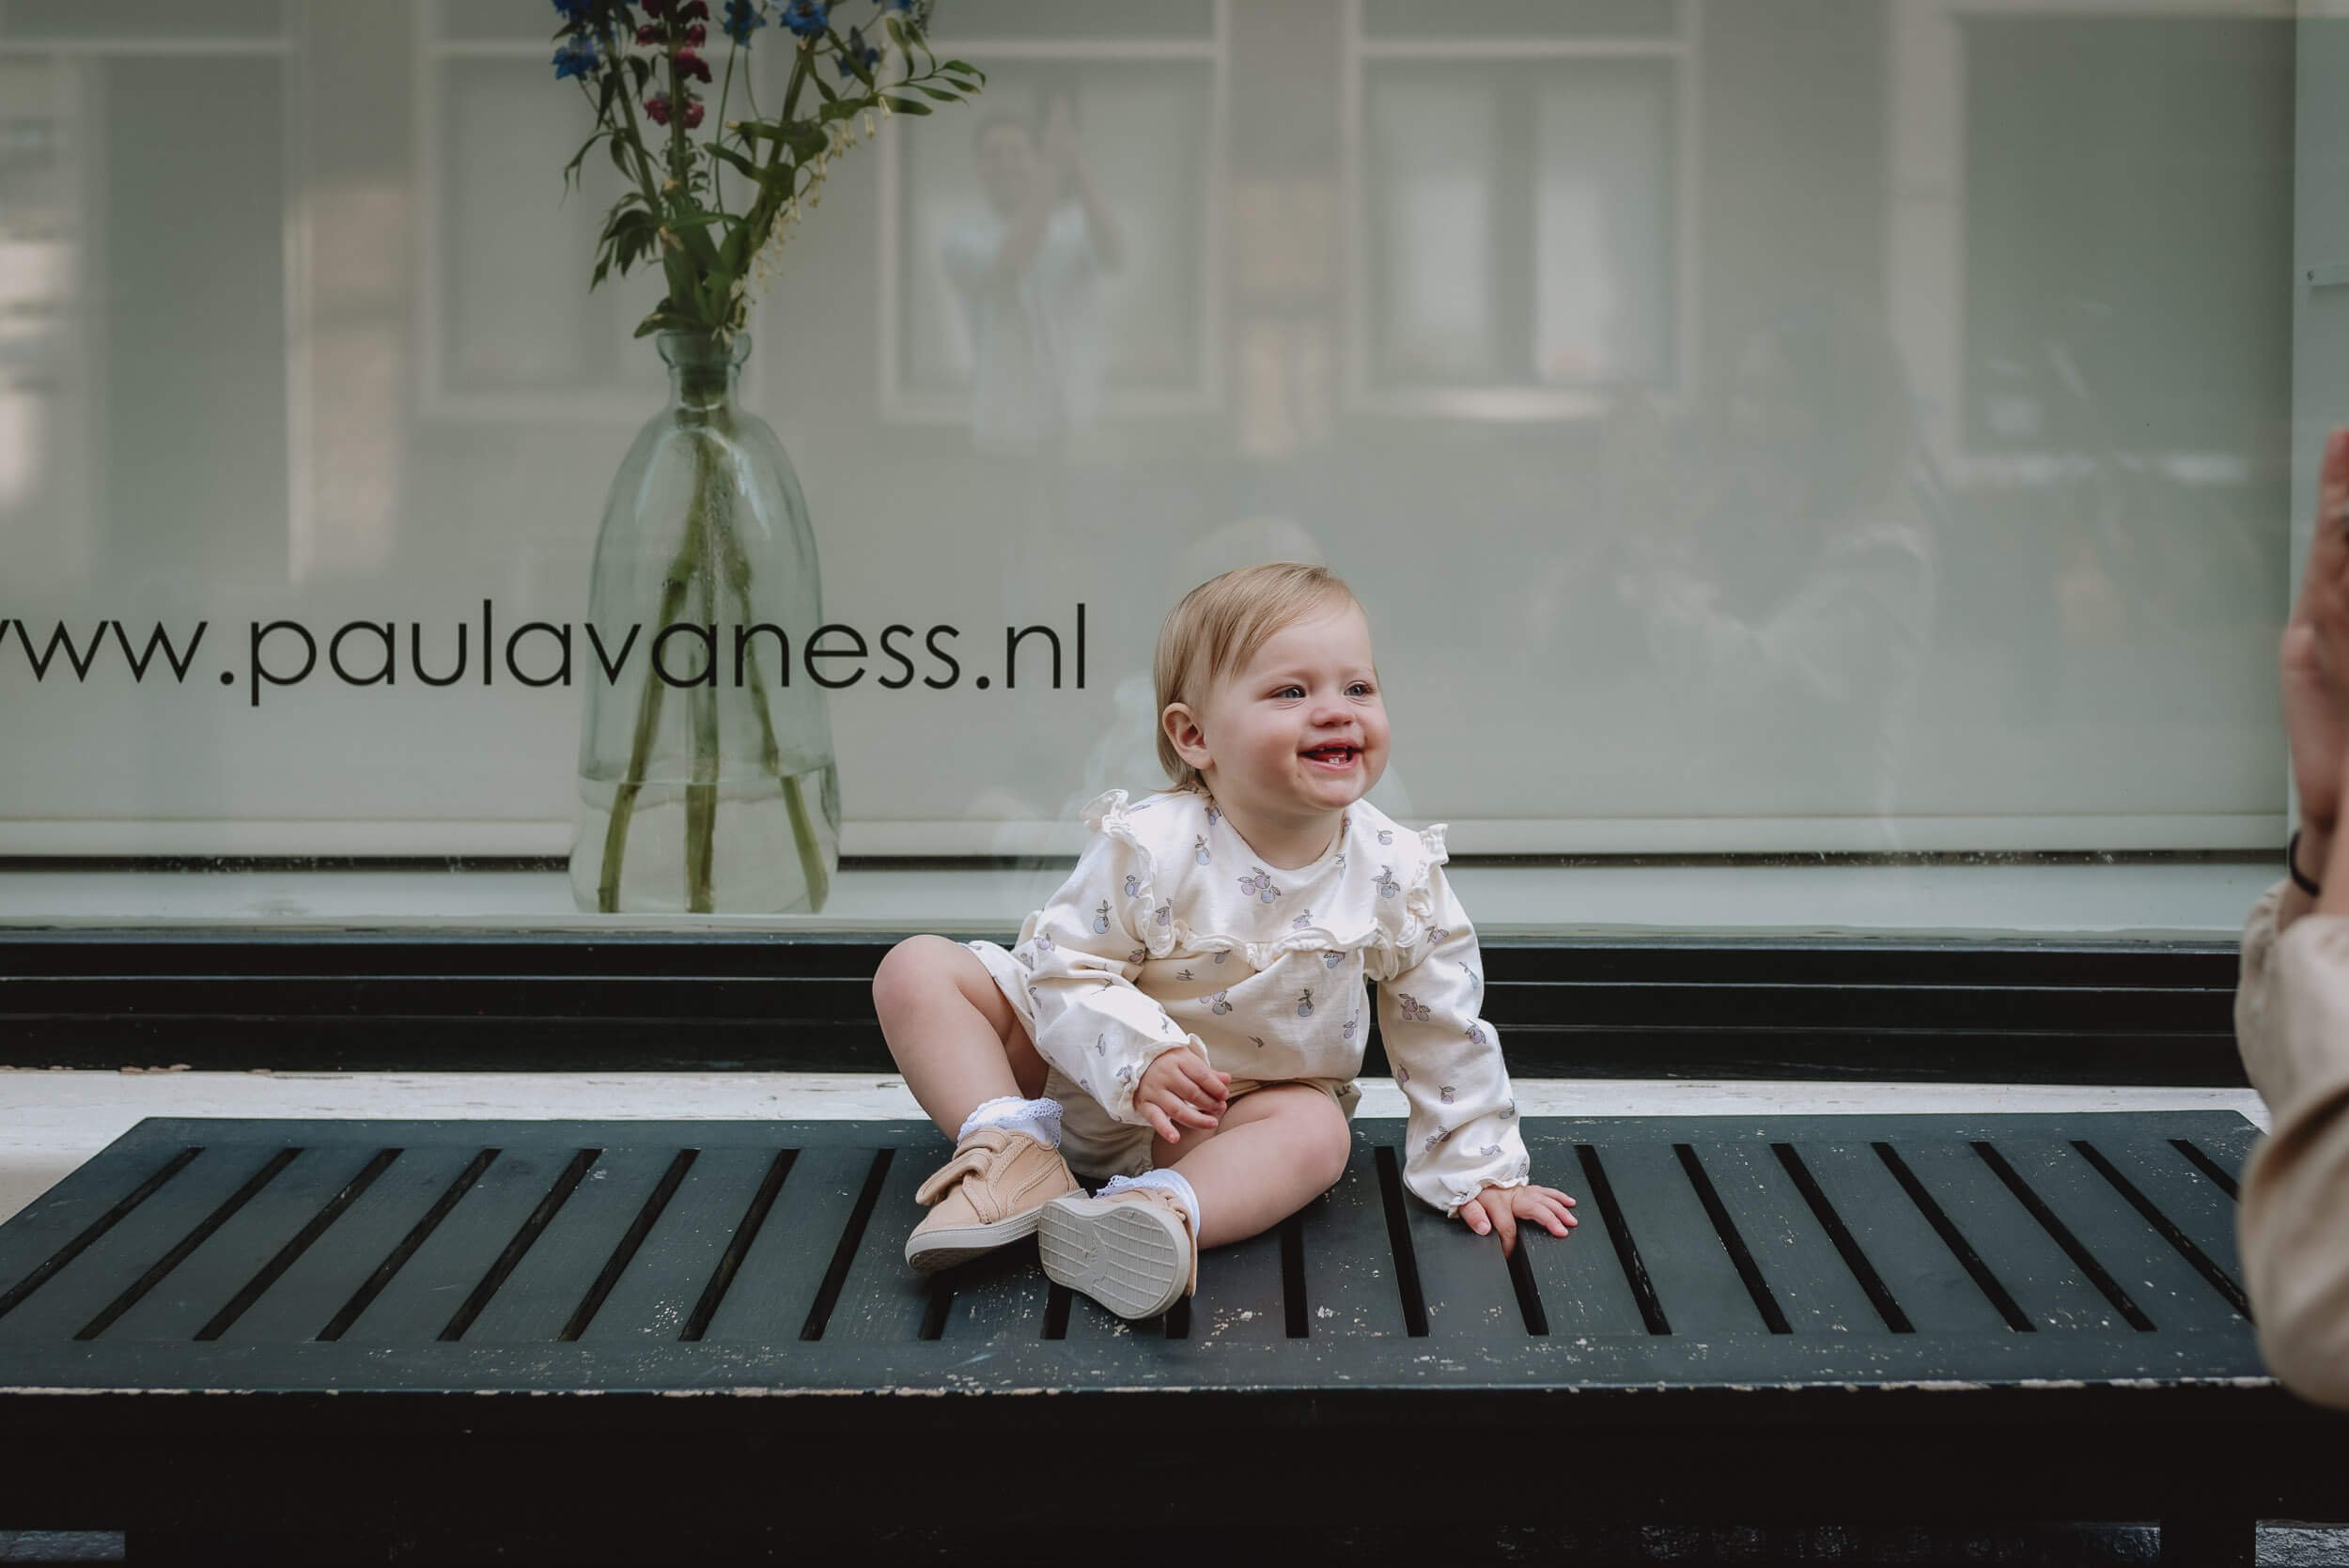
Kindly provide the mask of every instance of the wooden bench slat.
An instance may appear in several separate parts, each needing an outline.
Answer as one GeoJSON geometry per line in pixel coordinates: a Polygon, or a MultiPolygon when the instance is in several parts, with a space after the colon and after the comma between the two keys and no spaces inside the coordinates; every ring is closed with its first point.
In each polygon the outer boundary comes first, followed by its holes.
{"type": "MultiPolygon", "coordinates": [[[[412,1344],[436,1342],[505,1249],[580,1151],[577,1142],[568,1140],[498,1150],[474,1181],[341,1333],[341,1340],[359,1345],[412,1344]]],[[[486,1144],[474,1157],[493,1147],[486,1144]]]]}
{"type": "Polygon", "coordinates": [[[1871,1142],[1801,1141],[1792,1144],[1917,1334],[1992,1333],[2009,1327],[2004,1315],[1891,1172],[1871,1142]]]}
{"type": "Polygon", "coordinates": [[[2231,1281],[2240,1287],[2243,1272],[2238,1248],[2236,1200],[2167,1140],[2123,1136],[2099,1136],[2092,1139],[2092,1146],[2110,1162],[2117,1172],[2130,1183],[2231,1281]]]}
{"type": "Polygon", "coordinates": [[[2034,1330],[2128,1332],[2127,1324],[1996,1175],[1963,1141],[1938,1141],[1905,1137],[1889,1141],[1895,1155],[1968,1245],[2034,1330]]]}
{"type": "Polygon", "coordinates": [[[1495,1237],[1476,1234],[1456,1218],[1449,1219],[1408,1192],[1400,1200],[1408,1219],[1408,1233],[1415,1260],[1420,1297],[1431,1342],[1496,1338],[1521,1340],[1526,1336],[1526,1322],[1508,1266],[1495,1237]]]}
{"type": "Polygon", "coordinates": [[[154,1195],[128,1213],[0,1320],[0,1344],[70,1339],[88,1326],[172,1252],[194,1226],[215,1214],[288,1145],[267,1139],[259,1141],[225,1141],[206,1148],[157,1189],[154,1195]]]}
{"type": "MultiPolygon", "coordinates": [[[[1672,1335],[1691,1338],[1767,1332],[1752,1298],[1670,1143],[1627,1138],[1590,1143],[1653,1285],[1658,1305],[1672,1335]]],[[[1582,1203],[1580,1188],[1569,1187],[1582,1203]]]]}
{"type": "Polygon", "coordinates": [[[718,1304],[703,1337],[723,1343],[798,1342],[833,1260],[858,1198],[869,1179],[879,1151],[872,1147],[813,1147],[802,1135],[794,1140],[800,1146],[759,1233],[743,1254],[737,1273],[718,1304]]]}
{"type": "Polygon", "coordinates": [[[198,1156],[197,1146],[168,1138],[142,1140],[132,1144],[128,1135],[101,1154],[75,1168],[0,1229],[0,1319],[4,1319],[63,1267],[151,1198],[198,1156]]]}
{"type": "Polygon", "coordinates": [[[1402,1190],[1391,1127],[1362,1126],[1341,1181],[1280,1227],[1204,1257],[1199,1295],[1164,1318],[1129,1325],[1047,1282],[1027,1242],[935,1277],[907,1268],[903,1242],[924,1212],[910,1196],[946,1151],[923,1123],[306,1122],[160,1120],[142,1124],[0,1230],[16,1282],[0,1291],[0,1365],[37,1385],[237,1387],[431,1388],[693,1386],[699,1381],[998,1386],[1250,1387],[1268,1376],[1307,1386],[1455,1375],[1507,1387],[1524,1375],[1639,1384],[1739,1377],[1983,1379],[2007,1367],[2070,1378],[2257,1377],[2256,1346],[2224,1288],[2235,1276],[2231,1184],[2250,1140],[2239,1117],[2205,1112],[2011,1116],[1534,1118],[1525,1127],[1538,1181],[1574,1192],[1579,1227],[1567,1241],[1524,1228],[1518,1260],[1402,1190]],[[1643,1301],[1610,1231],[1612,1203],[1651,1289],[1643,1301]],[[2155,1325],[2133,1327],[2095,1286],[2101,1270],[2155,1325]],[[2072,1237],[2077,1262],[2034,1216],[2034,1206],[2072,1237]]]}
{"type": "Polygon", "coordinates": [[[1042,1338],[1051,1284],[1042,1273],[1034,1240],[1021,1240],[947,1270],[938,1282],[953,1294],[939,1337],[968,1344],[1001,1343],[1042,1338]]]}
{"type": "Polygon", "coordinates": [[[780,1151],[757,1148],[700,1149],[595,1317],[583,1328],[582,1340],[595,1343],[638,1338],[680,1339],[708,1282],[715,1273],[739,1221],[780,1151]]]}
{"type": "Polygon", "coordinates": [[[661,1181],[675,1155],[668,1147],[630,1148],[605,1148],[460,1336],[466,1343],[524,1343],[554,1341],[585,1299],[618,1242],[661,1181]]]}
{"type": "Polygon", "coordinates": [[[1893,1331],[1770,1144],[1709,1141],[1691,1146],[1750,1253],[1791,1332],[1878,1333],[1893,1331]]]}
{"type": "MultiPolygon", "coordinates": [[[[1407,1336],[1401,1286],[1388,1242],[1389,1224],[1374,1151],[1358,1142],[1338,1183],[1302,1211],[1305,1318],[1308,1336],[1407,1336]]],[[[1212,1250],[1203,1262],[1203,1282],[1218,1259],[1212,1250]]]]}
{"type": "Polygon", "coordinates": [[[1209,1250],[1201,1257],[1197,1294],[1169,1310],[1169,1341],[1198,1348],[1210,1348],[1221,1343],[1280,1340],[1287,1338],[1280,1226],[1209,1250]],[[1180,1342],[1174,1339],[1177,1327],[1183,1330],[1180,1342]]]}
{"type": "Polygon", "coordinates": [[[2178,1252],[2167,1239],[2069,1142],[2047,1140],[2007,1140],[1994,1145],[1998,1155],[2027,1183],[2148,1320],[2147,1327],[2221,1328],[2245,1321],[2232,1305],[2178,1252]]]}
{"type": "Polygon", "coordinates": [[[108,1339],[193,1340],[207,1327],[329,1207],[342,1191],[376,1165],[380,1151],[349,1146],[305,1149],[142,1299],[104,1331],[108,1339]]]}
{"type": "Polygon", "coordinates": [[[914,1192],[943,1160],[932,1157],[932,1150],[894,1149],[874,1206],[860,1237],[854,1258],[822,1333],[823,1340],[890,1343],[917,1340],[929,1310],[937,1275],[917,1275],[904,1260],[905,1239],[927,1209],[915,1203],[914,1192]]]}
{"type": "Polygon", "coordinates": [[[1524,1133],[1536,1181],[1565,1191],[1577,1201],[1571,1211],[1577,1222],[1563,1241],[1535,1225],[1520,1227],[1528,1265],[1550,1336],[1645,1335],[1651,1331],[1601,1205],[1582,1178],[1571,1139],[1542,1132],[1529,1125],[1524,1133]]]}
{"type": "MultiPolygon", "coordinates": [[[[219,1336],[225,1343],[282,1343],[306,1342],[320,1333],[466,1170],[474,1151],[451,1147],[400,1148],[395,1143],[395,1158],[368,1188],[219,1336]]],[[[376,1140],[363,1139],[360,1146],[376,1147],[376,1140]]]]}
{"type": "Polygon", "coordinates": [[[1088,1343],[1127,1340],[1161,1340],[1167,1337],[1167,1313],[1131,1321],[1122,1319],[1085,1296],[1071,1293],[1064,1340],[1088,1343]]]}

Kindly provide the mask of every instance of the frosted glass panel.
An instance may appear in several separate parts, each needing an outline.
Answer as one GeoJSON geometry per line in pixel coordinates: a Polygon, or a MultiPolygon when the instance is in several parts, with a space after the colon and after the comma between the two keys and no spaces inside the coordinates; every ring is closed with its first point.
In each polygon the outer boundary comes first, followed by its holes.
{"type": "MultiPolygon", "coordinates": [[[[831,694],[850,866],[989,860],[1043,883],[1079,842],[1073,809],[1102,790],[1157,788],[1153,640],[1167,610],[1235,565],[1321,559],[1367,604],[1395,752],[1373,799],[1461,856],[2271,856],[2287,826],[2273,652],[2287,600],[2294,439],[2349,412],[2293,399],[2296,251],[2343,188],[2294,147],[2295,46],[2347,23],[2213,3],[2189,11],[1903,0],[1691,0],[1687,5],[939,1],[991,84],[973,104],[891,120],[835,164],[754,317],[743,396],[777,427],[814,516],[826,622],[861,637],[861,677],[831,694]],[[1049,207],[1050,259],[984,322],[956,273],[1003,223],[1002,169],[1039,153],[1057,102],[1075,126],[1073,165],[1049,207]]],[[[484,616],[576,626],[619,459],[666,380],[633,333],[663,284],[644,272],[590,291],[594,242],[618,178],[599,149],[566,197],[586,108],[546,60],[552,10],[512,5],[0,5],[0,856],[506,857],[562,894],[582,692],[480,665],[484,616]],[[352,622],[395,622],[451,686],[344,680],[324,657],[352,622]],[[257,678],[254,640],[273,622],[308,629],[321,657],[296,678],[257,678]]],[[[761,101],[777,102],[789,57],[761,35],[761,101]]]]}
{"type": "MultiPolygon", "coordinates": [[[[937,134],[905,138],[900,189],[901,386],[910,393],[951,393],[957,412],[967,406],[978,352],[969,285],[957,279],[956,256],[1000,246],[1006,225],[991,209],[980,165],[979,133],[1009,117],[1014,126],[993,134],[1034,141],[1056,102],[1065,102],[1079,132],[1081,166],[1101,194],[1122,255],[1114,267],[1096,258],[1082,302],[1064,301],[1070,331],[1081,335],[1106,389],[1197,390],[1206,333],[1198,235],[1209,220],[1207,176],[1213,132],[1210,69],[1186,62],[1083,69],[1015,61],[990,66],[983,113],[940,125],[937,134]]],[[[1055,237],[1082,233],[1083,210],[1072,192],[1055,208],[1055,237]]]]}
{"type": "Polygon", "coordinates": [[[1364,32],[1375,38],[1420,38],[1661,37],[1674,32],[1679,7],[1675,0],[1453,0],[1439,6],[1421,0],[1362,0],[1364,32]]]}
{"type": "Polygon", "coordinates": [[[183,4],[180,0],[75,0],[55,4],[25,4],[19,0],[0,10],[0,42],[65,39],[148,42],[165,39],[263,39],[277,37],[284,29],[282,0],[220,0],[199,5],[183,4]]]}
{"type": "Polygon", "coordinates": [[[1661,72],[1584,71],[1544,85],[1536,101],[1533,374],[1546,384],[1575,384],[1633,377],[1653,385],[1672,377],[1674,282],[1669,79],[1661,72]]]}
{"type": "Polygon", "coordinates": [[[1495,225],[1501,131],[1498,98],[1487,85],[1449,72],[1447,81],[1382,80],[1371,111],[1380,281],[1377,297],[1380,341],[1377,361],[1382,378],[1405,381],[1489,380],[1501,373],[1495,225]]]}
{"type": "Polygon", "coordinates": [[[445,389],[461,392],[578,389],[582,384],[630,380],[644,396],[657,395],[663,378],[629,335],[656,299],[610,284],[589,290],[596,239],[622,182],[599,146],[581,166],[579,185],[567,191],[556,177],[594,125],[584,101],[547,90],[546,70],[537,62],[456,60],[445,67],[439,168],[445,235],[438,257],[444,307],[438,327],[445,389]]]}
{"type": "Polygon", "coordinates": [[[282,65],[274,58],[210,59],[199,74],[175,62],[119,58],[93,64],[95,109],[113,151],[99,185],[95,303],[103,305],[98,368],[107,575],[203,574],[230,560],[241,573],[282,573],[288,531],[287,284],[282,179],[282,65]]]}

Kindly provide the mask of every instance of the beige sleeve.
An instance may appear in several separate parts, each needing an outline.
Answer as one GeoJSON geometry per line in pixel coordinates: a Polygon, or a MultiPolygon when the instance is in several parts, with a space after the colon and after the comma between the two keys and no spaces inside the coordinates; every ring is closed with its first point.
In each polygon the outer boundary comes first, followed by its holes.
{"type": "Polygon", "coordinates": [[[2272,1130],[2256,1142],[2242,1172],[2236,1233],[2262,1354],[2281,1383],[2312,1402],[2349,1409],[2349,916],[2307,913],[2279,937],[2275,924],[2285,883],[2280,880],[2257,902],[2245,927],[2235,1014],[2238,1041],[2248,1074],[2272,1113],[2272,1130]]]}

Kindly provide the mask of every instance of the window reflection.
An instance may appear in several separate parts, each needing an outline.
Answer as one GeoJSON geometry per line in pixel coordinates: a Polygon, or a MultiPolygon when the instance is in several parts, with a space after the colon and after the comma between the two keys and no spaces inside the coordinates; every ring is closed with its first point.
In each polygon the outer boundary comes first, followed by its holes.
{"type": "MultiPolygon", "coordinates": [[[[1068,805],[1102,788],[1149,789],[1148,639],[1174,593],[1252,554],[1327,559],[1379,613],[1410,815],[1455,821],[1461,854],[2263,852],[2279,841],[2283,785],[2270,686],[2289,558],[2287,442],[2326,412],[2326,292],[2300,293],[2310,380],[2294,402],[2295,293],[2294,232],[2334,233],[2341,198],[2295,144],[2294,104],[2332,101],[2326,21],[2257,4],[2139,8],[1924,0],[1827,8],[1783,0],[942,1],[939,45],[989,72],[975,103],[894,123],[847,159],[762,307],[746,390],[800,463],[821,540],[827,612],[844,624],[960,627],[958,684],[882,691],[883,660],[835,701],[848,856],[1067,849],[1068,805]],[[1058,116],[1107,219],[1097,223],[1070,179],[1043,226],[1062,284],[1008,316],[956,279],[1000,258],[1013,200],[989,184],[1040,155],[1058,116]],[[1072,633],[1064,685],[977,688],[1011,625],[1072,633]],[[1084,687],[1075,684],[1077,603],[1090,626],[1084,687]]],[[[0,9],[0,615],[39,629],[172,610],[186,620],[422,618],[443,643],[492,596],[501,624],[576,618],[614,444],[661,397],[661,367],[634,331],[659,281],[586,282],[617,176],[597,156],[567,197],[558,172],[587,131],[586,107],[547,70],[544,5],[93,4],[0,9]]],[[[303,690],[255,717],[99,669],[74,688],[33,681],[14,634],[0,637],[0,704],[22,727],[0,757],[0,847],[79,845],[311,854],[545,852],[565,831],[577,691],[303,690]]]]}

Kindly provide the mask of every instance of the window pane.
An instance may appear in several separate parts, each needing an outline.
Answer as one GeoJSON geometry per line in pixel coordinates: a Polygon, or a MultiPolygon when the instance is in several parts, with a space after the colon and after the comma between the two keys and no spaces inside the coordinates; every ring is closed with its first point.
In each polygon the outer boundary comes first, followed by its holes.
{"type": "MultiPolygon", "coordinates": [[[[1190,587],[1252,562],[1326,561],[1369,607],[1396,739],[1372,803],[1447,842],[1525,926],[1676,919],[1690,926],[2222,929],[2213,911],[2264,883],[2289,824],[2274,662],[2316,438],[2349,396],[2341,262],[2339,21],[2263,10],[1699,0],[1697,4],[941,3],[941,50],[967,38],[990,80],[975,101],[888,119],[842,153],[761,291],[737,409],[775,429],[814,518],[821,621],[856,680],[828,691],[847,858],[834,902],[784,925],[1016,928],[1086,841],[1076,809],[1104,791],[1161,786],[1156,638],[1190,587]],[[1039,179],[1032,250],[1008,236],[1039,179]]],[[[596,147],[567,194],[561,172],[590,129],[577,85],[552,75],[550,6],[311,4],[7,7],[0,28],[0,855],[64,857],[65,882],[0,881],[0,912],[141,912],[105,855],[192,857],[168,908],[231,918],[572,919],[568,853],[599,524],[624,456],[669,385],[638,324],[668,287],[656,267],[589,288],[598,232],[626,182],[596,147]],[[573,629],[569,682],[525,686],[502,659],[528,621],[573,629]],[[339,629],[396,625],[399,680],[347,679],[328,653],[339,629]],[[260,681],[251,642],[276,621],[318,639],[308,674],[260,681]],[[210,628],[184,673],[126,660],[154,630],[210,628]],[[403,883],[395,856],[457,864],[403,883]]],[[[762,109],[776,111],[792,56],[771,30],[753,53],[762,109]]]]}
{"type": "Polygon", "coordinates": [[[70,4],[41,5],[13,4],[0,10],[0,40],[29,42],[60,39],[152,42],[178,39],[259,39],[275,38],[284,31],[281,0],[228,0],[192,6],[174,0],[71,0],[70,4]]]}
{"type": "Polygon", "coordinates": [[[1375,38],[1467,39],[1480,38],[1610,38],[1668,36],[1677,29],[1675,0],[1452,0],[1440,6],[1421,0],[1362,0],[1362,31],[1375,38]]]}

